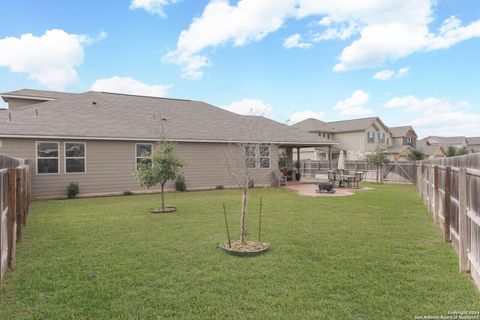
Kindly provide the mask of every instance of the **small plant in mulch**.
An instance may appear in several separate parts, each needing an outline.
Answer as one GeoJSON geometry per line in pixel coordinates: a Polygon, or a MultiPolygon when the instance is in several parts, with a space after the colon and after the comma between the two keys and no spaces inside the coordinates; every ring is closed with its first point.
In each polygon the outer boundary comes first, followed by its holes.
{"type": "Polygon", "coordinates": [[[69,184],[66,189],[67,193],[68,199],[72,199],[76,197],[77,194],[78,196],[79,190],[79,185],[76,183],[73,182],[69,184]]]}

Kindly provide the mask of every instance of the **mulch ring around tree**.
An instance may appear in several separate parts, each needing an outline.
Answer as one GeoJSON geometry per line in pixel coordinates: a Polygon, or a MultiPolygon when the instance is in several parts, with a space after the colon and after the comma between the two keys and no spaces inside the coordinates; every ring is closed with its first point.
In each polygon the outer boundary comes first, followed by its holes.
{"type": "Polygon", "coordinates": [[[228,241],[218,244],[218,248],[230,254],[240,256],[255,256],[261,254],[265,252],[269,249],[270,245],[269,243],[263,242],[248,241],[244,244],[240,243],[242,242],[238,240],[236,241],[232,241],[230,247],[228,241]]]}
{"type": "Polygon", "coordinates": [[[149,209],[150,213],[156,214],[165,213],[172,213],[176,211],[177,210],[176,207],[165,207],[163,211],[161,207],[159,208],[153,208],[149,209]]]}

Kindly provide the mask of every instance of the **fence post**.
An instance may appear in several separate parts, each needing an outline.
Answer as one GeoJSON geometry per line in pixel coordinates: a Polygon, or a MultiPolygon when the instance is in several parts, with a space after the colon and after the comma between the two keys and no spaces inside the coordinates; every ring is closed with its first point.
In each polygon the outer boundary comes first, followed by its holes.
{"type": "Polygon", "coordinates": [[[15,169],[8,169],[8,210],[7,233],[8,238],[7,242],[8,244],[7,265],[13,270],[15,267],[16,238],[17,218],[17,214],[16,203],[17,205],[16,193],[15,191],[17,186],[16,171],[15,169]]]}
{"type": "Polygon", "coordinates": [[[445,169],[445,199],[444,204],[445,202],[444,209],[444,241],[446,242],[450,242],[451,240],[450,227],[450,217],[451,187],[451,168],[452,167],[448,166],[445,169]]]}
{"type": "Polygon", "coordinates": [[[465,272],[469,271],[468,250],[468,246],[467,217],[467,172],[466,168],[460,168],[459,175],[459,239],[459,268],[460,272],[465,272]]]}
{"type": "Polygon", "coordinates": [[[23,185],[22,176],[22,170],[17,168],[16,171],[16,189],[15,187],[14,191],[16,194],[16,215],[17,225],[16,232],[17,242],[21,240],[22,236],[22,229],[24,225],[23,222],[23,212],[22,189],[23,185]]]}
{"type": "Polygon", "coordinates": [[[439,215],[440,200],[439,181],[439,166],[435,164],[434,169],[434,218],[434,223],[438,225],[439,215]]]}

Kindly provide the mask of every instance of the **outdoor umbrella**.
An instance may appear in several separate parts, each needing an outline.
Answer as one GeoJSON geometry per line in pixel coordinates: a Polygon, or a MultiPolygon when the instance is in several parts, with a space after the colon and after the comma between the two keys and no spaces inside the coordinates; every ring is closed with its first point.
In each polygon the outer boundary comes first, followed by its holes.
{"type": "Polygon", "coordinates": [[[341,149],[338,162],[338,166],[337,169],[342,170],[346,169],[345,168],[345,157],[343,149],[342,151],[341,149]]]}

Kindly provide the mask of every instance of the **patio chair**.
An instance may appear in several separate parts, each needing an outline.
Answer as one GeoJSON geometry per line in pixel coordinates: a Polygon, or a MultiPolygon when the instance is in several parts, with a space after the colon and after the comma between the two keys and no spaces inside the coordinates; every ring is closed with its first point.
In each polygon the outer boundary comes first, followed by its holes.
{"type": "Polygon", "coordinates": [[[354,187],[358,189],[360,188],[359,185],[359,181],[360,183],[363,179],[364,172],[356,172],[355,175],[353,183],[354,181],[354,187]]]}
{"type": "Polygon", "coordinates": [[[329,170],[328,173],[328,179],[330,183],[332,183],[333,186],[335,183],[338,179],[337,180],[337,175],[335,171],[331,170],[329,170]]]}
{"type": "Polygon", "coordinates": [[[275,180],[276,180],[279,186],[286,186],[287,184],[287,177],[283,175],[279,172],[278,171],[274,171],[275,180]]]}

